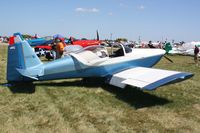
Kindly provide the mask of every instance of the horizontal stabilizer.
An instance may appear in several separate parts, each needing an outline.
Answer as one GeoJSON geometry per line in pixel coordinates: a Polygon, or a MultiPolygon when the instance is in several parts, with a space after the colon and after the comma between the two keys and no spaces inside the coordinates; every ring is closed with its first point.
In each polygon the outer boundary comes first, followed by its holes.
{"type": "Polygon", "coordinates": [[[136,67],[123,71],[122,71],[113,75],[110,81],[110,84],[121,88],[125,88],[126,85],[128,85],[140,88],[146,90],[153,90],[161,86],[172,83],[179,82],[183,80],[187,79],[193,76],[193,74],[189,73],[188,73],[173,71],[164,70],[151,68],[137,67],[136,67]]]}
{"type": "Polygon", "coordinates": [[[43,71],[42,70],[34,69],[29,70],[21,69],[17,69],[18,72],[23,76],[34,80],[38,80],[37,76],[39,76],[43,75],[43,71]]]}

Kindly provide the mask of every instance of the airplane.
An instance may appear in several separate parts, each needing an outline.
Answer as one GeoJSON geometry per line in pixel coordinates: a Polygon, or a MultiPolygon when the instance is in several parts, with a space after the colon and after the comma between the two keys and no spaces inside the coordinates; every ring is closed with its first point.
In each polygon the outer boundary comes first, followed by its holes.
{"type": "MultiPolygon", "coordinates": [[[[180,45],[175,46],[170,44],[169,44],[164,47],[169,47],[169,50],[167,51],[168,53],[173,55],[173,54],[188,55],[192,56],[194,55],[194,51],[195,45],[200,48],[200,42],[191,42],[187,43],[184,43],[180,45]]],[[[200,53],[198,55],[200,58],[200,53]]]]}
{"type": "Polygon", "coordinates": [[[135,41],[135,47],[140,48],[162,48],[163,45],[162,42],[158,41],[156,42],[148,41],[150,42],[144,41],[140,41],[142,42],[137,41],[136,43],[135,41]]]}
{"type": "Polygon", "coordinates": [[[172,71],[153,68],[150,68],[154,65],[160,60],[165,53],[165,51],[161,49],[131,49],[120,44],[121,48],[116,50],[113,54],[109,56],[104,53],[98,52],[102,50],[107,48],[99,45],[86,47],[76,52],[69,53],[68,55],[62,58],[52,61],[46,63],[42,63],[32,49],[27,41],[22,39],[18,34],[15,39],[15,44],[8,46],[7,74],[7,79],[8,83],[13,83],[20,82],[27,83],[37,81],[42,81],[62,79],[79,78],[102,78],[105,82],[109,84],[117,87],[124,88],[128,85],[138,88],[142,90],[154,90],[159,87],[168,84],[182,81],[192,77],[193,75],[192,73],[172,71]]]}
{"type": "Polygon", "coordinates": [[[99,40],[74,40],[70,42],[72,43],[70,44],[75,45],[82,45],[80,46],[85,47],[93,45],[99,45],[103,42],[99,40]]]}
{"type": "Polygon", "coordinates": [[[78,40],[72,37],[69,38],[68,42],[69,42],[73,45],[79,45],[83,47],[85,47],[95,45],[99,45],[103,43],[103,41],[99,40],[99,36],[98,29],[96,33],[97,35],[97,39],[95,40],[96,39],[92,40],[82,39],[83,40],[78,40]]]}
{"type": "MultiPolygon", "coordinates": [[[[39,38],[28,40],[27,40],[29,44],[33,47],[35,47],[43,45],[45,46],[49,44],[53,43],[53,39],[50,38],[49,40],[49,36],[46,40],[46,38],[39,38]]],[[[24,41],[23,35],[22,37],[21,33],[14,33],[13,36],[12,35],[9,39],[9,45],[13,45],[14,44],[14,40],[15,36],[19,35],[21,39],[22,38],[24,41]]]]}
{"type": "Polygon", "coordinates": [[[34,47],[34,50],[38,57],[44,56],[49,60],[53,58],[51,56],[50,58],[52,48],[51,43],[52,45],[53,41],[52,39],[48,40],[44,38],[38,38],[29,40],[28,41],[30,45],[30,46],[34,47]]]}

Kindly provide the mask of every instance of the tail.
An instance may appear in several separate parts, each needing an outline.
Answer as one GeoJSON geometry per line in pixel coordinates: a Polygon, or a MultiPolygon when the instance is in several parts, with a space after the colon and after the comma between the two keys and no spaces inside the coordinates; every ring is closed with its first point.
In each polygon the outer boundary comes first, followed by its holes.
{"type": "Polygon", "coordinates": [[[41,65],[42,63],[33,50],[27,41],[23,39],[20,33],[15,33],[14,36],[14,44],[8,46],[8,51],[7,70],[7,81],[9,82],[13,82],[30,81],[38,79],[35,77],[38,75],[39,71],[37,68],[37,66],[41,65]]]}

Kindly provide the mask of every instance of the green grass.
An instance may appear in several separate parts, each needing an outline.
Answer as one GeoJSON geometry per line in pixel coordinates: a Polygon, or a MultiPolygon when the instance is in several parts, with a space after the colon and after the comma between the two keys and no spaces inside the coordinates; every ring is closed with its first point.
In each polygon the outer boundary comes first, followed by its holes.
{"type": "MultiPolygon", "coordinates": [[[[126,89],[121,89],[94,80],[89,83],[85,83],[80,79],[60,80],[44,82],[36,82],[32,85],[20,85],[7,88],[9,87],[0,86],[0,132],[71,132],[132,132],[199,132],[200,128],[200,85],[199,81],[200,77],[200,67],[195,66],[192,57],[184,56],[167,56],[173,59],[174,63],[169,63],[167,60],[163,59],[154,67],[165,69],[191,72],[196,75],[192,78],[180,83],[173,84],[161,87],[154,91],[149,92],[145,91],[140,91],[131,87],[127,87],[126,89]]],[[[0,46],[0,84],[6,83],[6,70],[7,50],[6,46],[0,46]]]]}

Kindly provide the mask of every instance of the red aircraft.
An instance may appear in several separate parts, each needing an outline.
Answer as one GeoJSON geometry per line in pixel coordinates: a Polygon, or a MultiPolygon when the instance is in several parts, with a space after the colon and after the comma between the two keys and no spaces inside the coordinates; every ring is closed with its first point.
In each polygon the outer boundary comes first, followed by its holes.
{"type": "Polygon", "coordinates": [[[98,45],[102,43],[102,41],[98,40],[73,40],[69,42],[73,45],[79,45],[83,47],[91,46],[94,45],[98,45]]]}
{"type": "Polygon", "coordinates": [[[83,47],[85,47],[93,45],[99,45],[103,42],[100,40],[99,39],[99,35],[97,30],[97,39],[95,40],[86,40],[88,39],[77,40],[72,37],[70,37],[69,42],[70,43],[74,45],[79,45],[83,47]]]}

